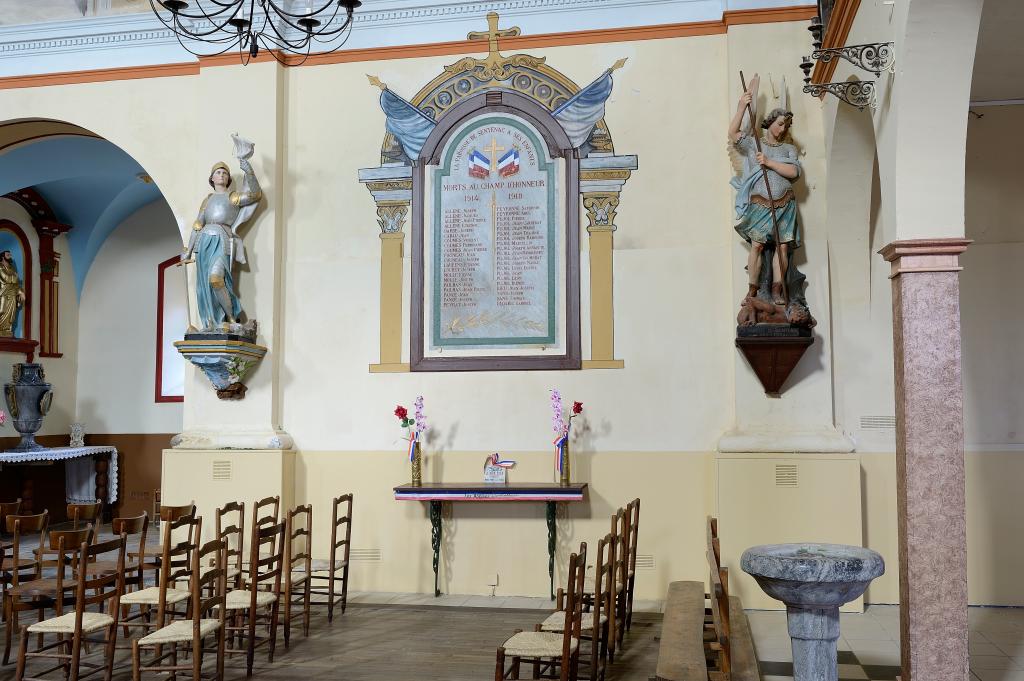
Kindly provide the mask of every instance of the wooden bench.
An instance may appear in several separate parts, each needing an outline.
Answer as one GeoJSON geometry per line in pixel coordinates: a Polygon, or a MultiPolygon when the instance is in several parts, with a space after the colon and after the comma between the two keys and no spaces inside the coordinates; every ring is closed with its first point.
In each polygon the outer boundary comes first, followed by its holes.
{"type": "Polygon", "coordinates": [[[705,625],[708,667],[707,678],[711,681],[760,681],[760,674],[748,622],[739,597],[729,595],[728,568],[722,567],[720,560],[721,555],[717,519],[708,516],[707,523],[707,556],[709,567],[709,592],[707,596],[711,606],[705,611],[705,625]]]}
{"type": "Polygon", "coordinates": [[[666,596],[655,681],[708,681],[708,676],[704,646],[704,615],[705,609],[704,586],[701,582],[691,581],[671,582],[666,596]]]}

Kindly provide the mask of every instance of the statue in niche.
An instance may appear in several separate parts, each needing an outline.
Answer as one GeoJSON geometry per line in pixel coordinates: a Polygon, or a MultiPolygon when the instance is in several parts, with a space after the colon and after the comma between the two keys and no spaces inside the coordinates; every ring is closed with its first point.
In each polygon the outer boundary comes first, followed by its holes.
{"type": "Polygon", "coordinates": [[[788,139],[794,115],[783,106],[772,110],[755,126],[751,105],[756,99],[758,80],[756,76],[741,97],[729,127],[730,150],[736,175],[730,183],[737,191],[735,203],[735,229],[750,246],[747,268],[748,276],[748,290],[743,304],[748,308],[747,319],[762,314],[779,320],[778,314],[753,313],[754,306],[747,304],[747,298],[755,298],[781,308],[783,318],[794,304],[804,309],[804,313],[810,318],[803,292],[805,277],[791,262],[794,251],[801,246],[800,227],[793,185],[803,174],[796,147],[788,139]],[[752,130],[742,130],[745,114],[749,116],[752,130]]]}
{"type": "Polygon", "coordinates": [[[26,297],[11,250],[5,250],[0,253],[0,337],[13,337],[19,313],[24,305],[26,297]]]}
{"type": "Polygon", "coordinates": [[[235,154],[243,174],[240,191],[231,191],[232,180],[229,167],[223,162],[216,163],[211,169],[208,180],[213,192],[208,195],[201,205],[184,258],[184,262],[196,262],[195,292],[201,332],[237,334],[249,338],[255,339],[255,321],[241,323],[243,311],[237,295],[232,271],[235,261],[243,265],[246,261],[244,247],[238,232],[239,227],[251,217],[263,195],[249,160],[253,156],[254,144],[234,134],[235,154]]]}

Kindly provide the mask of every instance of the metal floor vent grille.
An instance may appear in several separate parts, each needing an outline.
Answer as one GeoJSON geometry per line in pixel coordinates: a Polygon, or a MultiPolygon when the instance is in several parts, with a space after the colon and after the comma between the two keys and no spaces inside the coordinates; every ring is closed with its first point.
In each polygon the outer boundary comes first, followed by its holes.
{"type": "Polygon", "coordinates": [[[874,416],[860,416],[860,428],[863,430],[893,430],[896,426],[896,420],[895,416],[874,416]]]}
{"type": "Polygon", "coordinates": [[[778,487],[798,487],[799,482],[798,473],[798,469],[796,464],[775,464],[775,485],[778,487]]]}
{"type": "Polygon", "coordinates": [[[653,570],[655,567],[655,559],[653,555],[645,554],[636,554],[636,569],[653,570]]]}
{"type": "Polygon", "coordinates": [[[381,549],[356,549],[354,548],[350,550],[349,557],[351,561],[361,561],[378,562],[382,561],[382,553],[381,549]]]}
{"type": "Polygon", "coordinates": [[[212,463],[212,479],[221,481],[232,480],[232,462],[229,460],[214,460],[212,463]]]}

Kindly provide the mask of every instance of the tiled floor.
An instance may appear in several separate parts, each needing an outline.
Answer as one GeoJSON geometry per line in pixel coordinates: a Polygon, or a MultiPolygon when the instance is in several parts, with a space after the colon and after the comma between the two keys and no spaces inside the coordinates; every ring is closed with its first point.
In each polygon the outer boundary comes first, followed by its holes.
{"type": "MultiPolygon", "coordinates": [[[[842,614],[839,647],[839,679],[893,680],[899,672],[899,608],[895,606],[869,606],[863,614],[842,614]]],[[[972,681],[1024,681],[1024,608],[969,608],[969,650],[972,681]]],[[[792,679],[792,659],[784,612],[764,611],[747,611],[764,681],[782,681],[792,679]]]]}

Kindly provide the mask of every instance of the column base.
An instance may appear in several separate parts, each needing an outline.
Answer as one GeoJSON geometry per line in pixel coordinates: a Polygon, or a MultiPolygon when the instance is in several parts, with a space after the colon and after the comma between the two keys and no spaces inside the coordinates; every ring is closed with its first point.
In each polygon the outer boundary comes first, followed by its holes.
{"type": "Polygon", "coordinates": [[[290,435],[279,429],[267,428],[239,429],[235,428],[213,429],[206,428],[186,431],[173,437],[170,446],[178,450],[212,450],[235,449],[262,450],[289,450],[293,448],[293,441],[290,435]]]}
{"type": "Polygon", "coordinates": [[[378,363],[369,365],[369,373],[401,373],[410,372],[410,363],[378,363]]]}
{"type": "Polygon", "coordinates": [[[581,366],[582,369],[624,369],[624,360],[607,359],[601,360],[583,360],[581,366]]]}

